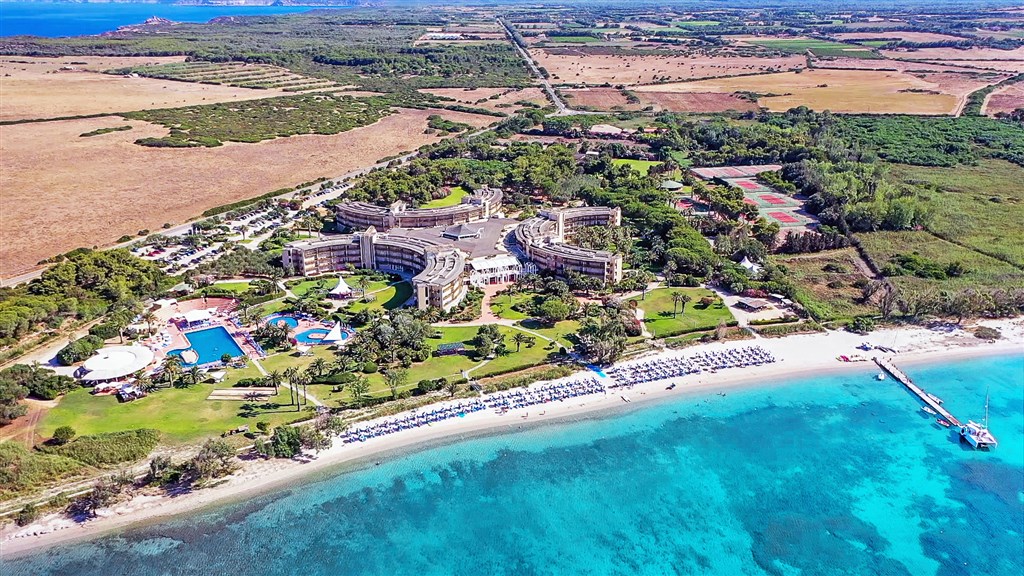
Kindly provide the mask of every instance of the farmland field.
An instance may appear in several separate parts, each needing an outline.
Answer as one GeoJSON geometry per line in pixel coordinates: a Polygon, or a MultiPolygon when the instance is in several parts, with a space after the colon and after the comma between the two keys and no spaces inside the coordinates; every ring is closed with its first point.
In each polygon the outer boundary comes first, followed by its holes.
{"type": "Polygon", "coordinates": [[[906,42],[922,43],[956,41],[962,41],[964,38],[938,33],[894,30],[885,32],[850,32],[833,34],[829,35],[839,40],[850,41],[862,40],[879,41],[902,40],[906,42]]]}
{"type": "Polygon", "coordinates": [[[691,82],[638,87],[634,90],[639,94],[646,91],[673,92],[725,92],[746,91],[768,95],[759,99],[759,103],[774,111],[783,111],[802,105],[817,110],[829,110],[842,113],[893,113],[938,115],[952,113],[958,105],[958,98],[951,94],[935,94],[929,92],[938,90],[939,86],[908,74],[868,70],[848,70],[814,69],[801,72],[714,79],[691,82]]]}
{"type": "Polygon", "coordinates": [[[898,59],[903,58],[918,60],[931,60],[948,61],[953,64],[960,60],[1007,60],[1021,62],[1024,58],[1024,47],[1008,50],[1004,50],[992,48],[979,48],[975,47],[962,49],[948,47],[946,48],[926,48],[903,50],[886,50],[881,52],[885,57],[898,59]]]}
{"type": "Polygon", "coordinates": [[[143,58],[115,57],[33,58],[19,56],[0,58],[0,74],[3,78],[3,97],[0,101],[0,120],[12,120],[50,118],[183,106],[262,98],[286,94],[278,90],[261,90],[147,78],[133,78],[101,73],[100,70],[146,64],[163,64],[180,61],[181,57],[143,58]],[[63,66],[74,70],[60,70],[63,66]]]}
{"type": "Polygon", "coordinates": [[[880,58],[878,54],[855,45],[814,39],[766,39],[762,40],[748,40],[746,42],[767,48],[795,54],[803,54],[809,51],[819,57],[848,57],[873,59],[880,58]]]}
{"type": "Polygon", "coordinates": [[[333,82],[317,78],[313,78],[293,73],[284,68],[262,64],[247,64],[239,62],[218,63],[204,62],[183,62],[157,65],[134,66],[120,69],[119,72],[136,74],[146,77],[211,84],[260,89],[279,89],[285,92],[298,92],[317,89],[323,89],[336,86],[333,82]]]}
{"type": "MultiPolygon", "coordinates": [[[[0,173],[0,187],[4,192],[4,208],[0,213],[4,241],[0,246],[0,277],[9,277],[32,269],[38,261],[80,246],[101,245],[143,229],[157,230],[165,222],[180,223],[210,208],[320,177],[331,177],[372,164],[383,157],[441,140],[436,136],[424,134],[428,116],[438,111],[402,109],[372,125],[329,136],[313,135],[293,136],[255,144],[229,144],[214,148],[146,148],[133,143],[139,137],[163,137],[167,129],[141,121],[127,121],[134,129],[87,138],[78,135],[100,128],[126,125],[124,118],[109,117],[5,126],[0,147],[3,169],[0,173]],[[60,233],[40,234],[39,230],[53,230],[54,221],[61,222],[60,233]],[[66,169],[53,170],[58,164],[66,169]]],[[[494,121],[493,117],[443,111],[444,118],[481,127],[494,121]]]]}
{"type": "Polygon", "coordinates": [[[1024,108],[1024,82],[1019,82],[996,89],[987,99],[983,112],[988,115],[994,115],[1000,112],[1004,112],[1008,113],[1019,108],[1024,108]]]}
{"type": "Polygon", "coordinates": [[[455,99],[458,103],[494,111],[503,111],[510,113],[520,107],[516,102],[524,101],[543,106],[547,104],[547,97],[541,88],[531,87],[521,89],[499,88],[479,88],[468,90],[461,88],[445,88],[423,89],[422,92],[455,99]]]}
{"type": "Polygon", "coordinates": [[[563,89],[563,94],[570,97],[572,106],[590,108],[596,110],[639,110],[649,106],[656,112],[662,111],[704,113],[724,112],[728,110],[745,111],[755,111],[759,108],[756,103],[730,93],[712,92],[696,92],[692,93],[672,92],[656,92],[650,91],[636,92],[639,102],[630,103],[622,91],[612,88],[595,87],[583,89],[563,89]]]}
{"type": "Polygon", "coordinates": [[[780,57],[728,56],[707,56],[696,54],[687,55],[683,53],[656,55],[603,55],[589,54],[582,48],[577,51],[572,49],[555,51],[543,49],[531,49],[530,53],[538,63],[550,73],[555,83],[576,83],[599,84],[605,83],[640,84],[663,80],[682,80],[789,70],[804,67],[806,59],[798,55],[780,57]]]}
{"type": "Polygon", "coordinates": [[[929,204],[935,214],[929,228],[944,237],[1024,268],[1024,208],[1024,191],[1021,187],[1021,167],[1002,160],[982,160],[975,166],[958,166],[954,168],[938,168],[898,165],[890,166],[893,176],[910,183],[924,182],[936,186],[939,192],[932,195],[929,204]]]}

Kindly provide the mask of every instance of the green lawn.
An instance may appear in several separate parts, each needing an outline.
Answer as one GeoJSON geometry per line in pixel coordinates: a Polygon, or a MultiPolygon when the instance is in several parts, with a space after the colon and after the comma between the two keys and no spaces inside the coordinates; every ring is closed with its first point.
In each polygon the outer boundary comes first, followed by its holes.
{"type": "Polygon", "coordinates": [[[505,295],[496,296],[491,300],[490,305],[492,312],[498,316],[505,319],[520,320],[528,318],[528,314],[512,309],[515,305],[528,302],[538,296],[532,293],[518,293],[511,296],[505,295]]]}
{"type": "Polygon", "coordinates": [[[516,353],[516,345],[511,339],[519,330],[503,326],[499,329],[505,336],[505,343],[508,349],[508,354],[498,356],[480,368],[472,372],[472,376],[479,378],[494,374],[523,369],[545,363],[550,355],[558,352],[557,348],[553,349],[548,348],[549,342],[534,336],[535,342],[533,347],[522,345],[516,353]]]}
{"type": "MultiPolygon", "coordinates": [[[[377,298],[372,302],[368,303],[359,298],[349,305],[348,310],[353,313],[368,309],[384,309],[391,310],[399,307],[410,298],[413,294],[412,286],[407,282],[400,282],[376,292],[370,295],[377,298]]],[[[373,286],[368,288],[368,292],[373,292],[373,286]]],[[[355,290],[359,290],[357,286],[355,290]]]]}
{"type": "Polygon", "coordinates": [[[928,228],[940,235],[996,258],[1024,267],[1024,196],[1024,189],[1021,185],[1022,168],[1004,160],[980,160],[976,166],[962,165],[950,168],[890,165],[891,174],[906,183],[933,185],[937,191],[924,193],[927,202],[935,215],[928,228]]]}
{"type": "Polygon", "coordinates": [[[329,291],[337,286],[338,282],[337,278],[331,277],[318,278],[300,281],[294,284],[289,283],[288,287],[296,296],[300,297],[305,296],[311,290],[318,288],[329,291]]]}
{"type": "Polygon", "coordinates": [[[624,159],[613,159],[612,162],[615,165],[625,165],[629,166],[634,170],[642,174],[646,175],[652,167],[663,164],[659,161],[624,159]]]}
{"type": "Polygon", "coordinates": [[[143,428],[155,428],[164,433],[163,443],[181,444],[212,436],[242,425],[253,425],[260,420],[266,420],[274,425],[295,420],[299,415],[289,403],[287,390],[272,399],[254,416],[245,417],[241,415],[242,402],[205,400],[214,388],[229,388],[241,378],[259,376],[257,369],[252,365],[240,370],[229,369],[228,376],[223,383],[215,385],[201,384],[185,389],[161,389],[144,398],[128,403],[120,403],[115,396],[92,396],[87,389],[79,389],[63,397],[57,406],[47,413],[40,427],[40,433],[47,437],[59,426],[67,425],[73,427],[79,435],[143,428]]]}
{"type": "Polygon", "coordinates": [[[518,323],[525,328],[533,332],[540,334],[557,341],[561,346],[569,347],[573,345],[567,337],[568,336],[575,333],[579,330],[581,323],[576,320],[567,320],[557,323],[552,327],[547,327],[541,326],[538,322],[531,320],[528,320],[518,323]]]}
{"type": "Polygon", "coordinates": [[[248,292],[251,286],[249,281],[235,281],[231,282],[217,282],[210,287],[221,290],[226,290],[240,294],[248,292]]]}
{"type": "Polygon", "coordinates": [[[648,292],[644,300],[639,296],[632,298],[645,313],[645,326],[656,337],[661,337],[679,334],[695,330],[715,328],[721,320],[728,322],[734,320],[728,309],[714,293],[709,290],[701,288],[660,288],[648,292]],[[680,313],[673,317],[673,305],[672,294],[676,290],[692,298],[680,313]],[[704,308],[698,301],[707,295],[716,298],[716,303],[704,308]]]}
{"type": "Polygon", "coordinates": [[[420,206],[422,208],[429,208],[429,209],[455,206],[461,203],[463,197],[469,194],[469,191],[460,186],[452,187],[449,195],[442,198],[435,199],[420,206]]]}

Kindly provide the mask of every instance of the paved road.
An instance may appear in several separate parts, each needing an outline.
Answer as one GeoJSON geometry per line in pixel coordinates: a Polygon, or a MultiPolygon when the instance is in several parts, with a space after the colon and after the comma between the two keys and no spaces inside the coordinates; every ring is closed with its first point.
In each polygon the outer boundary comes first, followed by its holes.
{"type": "Polygon", "coordinates": [[[498,19],[498,23],[503,27],[508,35],[510,40],[515,48],[525,61],[550,98],[554,103],[558,110],[549,116],[564,116],[598,114],[602,114],[598,112],[575,110],[569,107],[559,96],[547,78],[541,72],[536,63],[527,51],[515,41],[515,38],[511,26],[503,19],[498,19]]]}

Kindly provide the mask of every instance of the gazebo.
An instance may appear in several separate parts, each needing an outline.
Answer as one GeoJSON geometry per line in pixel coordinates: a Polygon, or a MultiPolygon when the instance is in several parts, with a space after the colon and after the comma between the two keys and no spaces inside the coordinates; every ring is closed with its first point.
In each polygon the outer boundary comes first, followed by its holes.
{"type": "Polygon", "coordinates": [[[154,352],[145,346],[132,345],[130,346],[111,346],[100,349],[96,354],[85,361],[78,374],[80,380],[90,383],[96,383],[120,379],[135,373],[146,368],[153,362],[154,352]]]}
{"type": "Polygon", "coordinates": [[[346,282],[343,277],[339,276],[337,286],[330,291],[328,295],[331,299],[337,299],[342,300],[351,298],[353,292],[350,286],[346,282]]]}

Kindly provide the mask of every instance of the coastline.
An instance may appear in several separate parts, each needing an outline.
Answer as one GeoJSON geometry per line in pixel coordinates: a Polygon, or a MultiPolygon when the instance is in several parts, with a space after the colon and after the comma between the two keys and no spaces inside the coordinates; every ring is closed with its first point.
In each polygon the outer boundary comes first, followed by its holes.
{"type": "Polygon", "coordinates": [[[508,433],[530,426],[584,417],[613,417],[616,410],[635,409],[654,401],[769,385],[785,385],[786,380],[811,376],[878,370],[872,362],[838,362],[836,356],[858,354],[869,359],[873,354],[855,349],[864,340],[901,351],[893,357],[897,365],[910,367],[929,362],[962,360],[986,356],[1024,353],[1024,319],[979,323],[1002,330],[1004,338],[991,344],[961,330],[951,332],[914,328],[883,329],[866,336],[840,332],[705,344],[677,351],[658,351],[657,356],[690,355],[703,350],[716,350],[758,345],[772,352],[778,361],[774,364],[650,382],[626,390],[632,402],[624,403],[617,391],[513,410],[501,415],[486,411],[353,444],[336,443],[331,448],[302,460],[249,460],[219,485],[176,496],[142,494],[101,512],[99,517],[80,524],[54,513],[27,527],[6,526],[0,533],[0,558],[10,558],[34,552],[52,545],[99,537],[134,525],[155,523],[274,491],[284,485],[317,474],[341,474],[366,466],[369,462],[472,437],[508,433]],[[665,388],[670,382],[678,385],[672,391],[665,388]]]}

